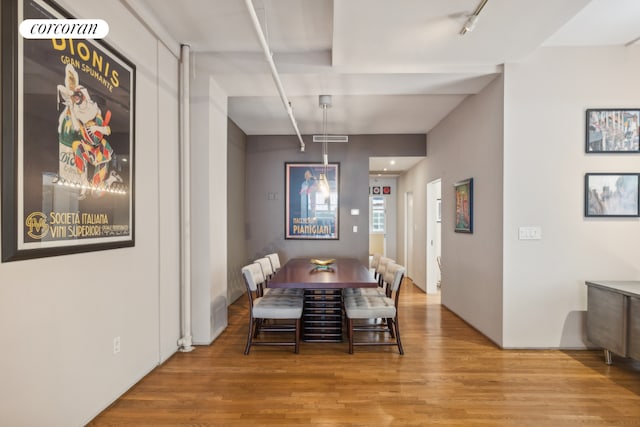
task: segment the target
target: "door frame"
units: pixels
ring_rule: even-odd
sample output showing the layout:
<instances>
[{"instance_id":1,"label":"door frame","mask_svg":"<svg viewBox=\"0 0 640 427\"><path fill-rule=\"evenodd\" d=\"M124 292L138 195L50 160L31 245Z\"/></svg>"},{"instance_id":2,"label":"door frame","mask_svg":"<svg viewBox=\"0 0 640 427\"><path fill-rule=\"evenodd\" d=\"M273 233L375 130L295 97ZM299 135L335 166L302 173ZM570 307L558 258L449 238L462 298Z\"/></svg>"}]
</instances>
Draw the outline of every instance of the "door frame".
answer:
<instances>
[{"instance_id":1,"label":"door frame","mask_svg":"<svg viewBox=\"0 0 640 427\"><path fill-rule=\"evenodd\" d=\"M441 199L441 179L439 178L426 183L426 198L427 202L426 217L427 230L426 237L426 276L425 281L427 294L435 294L439 293L438 284L441 276L437 262L437 257L441 252L441 222L438 222L438 200Z\"/></svg>"}]
</instances>

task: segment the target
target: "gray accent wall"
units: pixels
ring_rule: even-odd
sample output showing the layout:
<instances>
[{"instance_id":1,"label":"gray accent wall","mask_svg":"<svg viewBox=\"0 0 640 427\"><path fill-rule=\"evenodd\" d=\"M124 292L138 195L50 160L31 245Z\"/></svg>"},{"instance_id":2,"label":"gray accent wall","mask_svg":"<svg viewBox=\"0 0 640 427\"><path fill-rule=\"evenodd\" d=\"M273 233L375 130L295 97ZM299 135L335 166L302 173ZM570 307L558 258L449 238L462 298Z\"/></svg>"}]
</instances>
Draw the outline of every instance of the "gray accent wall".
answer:
<instances>
[{"instance_id":1,"label":"gray accent wall","mask_svg":"<svg viewBox=\"0 0 640 427\"><path fill-rule=\"evenodd\" d=\"M227 133L228 142L227 161L227 227L228 232L227 247L227 260L228 264L227 273L227 296L229 304L233 302L245 292L245 287L241 272L241 268L248 263L249 259L247 255L245 234L246 214L246 198L245 194L246 182L245 158L246 154L247 137L244 133L233 121L229 119Z\"/></svg>"},{"instance_id":2,"label":"gray accent wall","mask_svg":"<svg viewBox=\"0 0 640 427\"><path fill-rule=\"evenodd\" d=\"M311 162L320 163L322 159L321 144L311 142L311 136L302 137L306 142L306 152L300 152L298 139L294 136L248 136L246 158L246 209L246 227L247 253L250 258L254 259L271 252L278 252L282 262L294 257L354 257L368 265L368 221L369 157L392 156L426 156L426 135L422 134L404 135L350 135L348 143L329 143L329 162L340 162L339 227L339 239L322 241L308 240L288 240L284 238L285 216L284 188L285 184L285 162ZM350 216L351 209L359 209L360 215ZM352 231L354 225L358 225L358 233Z\"/></svg>"},{"instance_id":3,"label":"gray accent wall","mask_svg":"<svg viewBox=\"0 0 640 427\"><path fill-rule=\"evenodd\" d=\"M500 76L479 93L468 97L430 132L430 155L426 161L427 174L424 184L438 178L442 178L442 274L441 297L442 304L457 314L497 344L503 345L503 233L502 226L503 222L504 78ZM468 178L474 178L473 222L473 234L454 233L455 200L453 184Z\"/></svg>"},{"instance_id":4,"label":"gray accent wall","mask_svg":"<svg viewBox=\"0 0 640 427\"><path fill-rule=\"evenodd\" d=\"M413 240L413 255L410 260L412 278L421 288L426 282L426 241L427 183L441 178L442 218L441 226L442 266L441 300L444 305L496 343L502 345L503 326L502 321L503 303L502 255L503 249L502 223L503 217L502 193L503 173L503 117L504 79L500 76L479 93L468 97L429 133L429 154L427 158L399 178L399 231L404 229L404 212L403 193L413 192L414 233L410 236ZM455 200L453 184L468 178L474 178L474 234L454 233ZM403 232L399 232L400 260L405 260Z\"/></svg>"}]
</instances>

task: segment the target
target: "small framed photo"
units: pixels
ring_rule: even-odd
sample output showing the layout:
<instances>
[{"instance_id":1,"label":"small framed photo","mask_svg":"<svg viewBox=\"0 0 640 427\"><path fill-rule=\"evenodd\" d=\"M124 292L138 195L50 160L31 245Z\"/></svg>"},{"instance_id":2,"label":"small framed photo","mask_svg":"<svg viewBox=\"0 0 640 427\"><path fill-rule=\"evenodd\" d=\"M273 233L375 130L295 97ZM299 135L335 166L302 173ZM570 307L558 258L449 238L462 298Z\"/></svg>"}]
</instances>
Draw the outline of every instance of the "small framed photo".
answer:
<instances>
[{"instance_id":1,"label":"small framed photo","mask_svg":"<svg viewBox=\"0 0 640 427\"><path fill-rule=\"evenodd\" d=\"M635 217L639 216L639 182L640 174L634 173L587 173L585 176L585 217Z\"/></svg>"},{"instance_id":2,"label":"small framed photo","mask_svg":"<svg viewBox=\"0 0 640 427\"><path fill-rule=\"evenodd\" d=\"M586 109L586 153L640 153L639 143L640 123L640 108L634 109Z\"/></svg>"},{"instance_id":3,"label":"small framed photo","mask_svg":"<svg viewBox=\"0 0 640 427\"><path fill-rule=\"evenodd\" d=\"M473 177L454 184L455 194L455 232L469 233L473 233Z\"/></svg>"}]
</instances>

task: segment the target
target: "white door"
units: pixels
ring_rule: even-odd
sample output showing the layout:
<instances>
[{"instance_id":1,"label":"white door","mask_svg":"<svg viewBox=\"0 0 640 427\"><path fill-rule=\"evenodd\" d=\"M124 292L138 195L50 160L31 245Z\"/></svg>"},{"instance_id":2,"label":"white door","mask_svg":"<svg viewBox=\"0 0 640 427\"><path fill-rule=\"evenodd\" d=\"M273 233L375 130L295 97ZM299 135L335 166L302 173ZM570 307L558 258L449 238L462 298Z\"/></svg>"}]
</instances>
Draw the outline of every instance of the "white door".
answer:
<instances>
[{"instance_id":1,"label":"white door","mask_svg":"<svg viewBox=\"0 0 640 427\"><path fill-rule=\"evenodd\" d=\"M412 192L405 192L405 219L404 242L405 251L404 252L405 257L404 261L404 265L406 269L406 275L411 278L411 270L412 266L410 261L413 256L413 234L414 230L413 209L413 196Z\"/></svg>"},{"instance_id":2,"label":"white door","mask_svg":"<svg viewBox=\"0 0 640 427\"><path fill-rule=\"evenodd\" d=\"M426 221L427 227L426 252L426 290L427 294L435 294L439 292L439 285L441 278L440 270L436 259L441 255L441 180L438 179L427 183L427 193L426 197L427 203Z\"/></svg>"}]
</instances>

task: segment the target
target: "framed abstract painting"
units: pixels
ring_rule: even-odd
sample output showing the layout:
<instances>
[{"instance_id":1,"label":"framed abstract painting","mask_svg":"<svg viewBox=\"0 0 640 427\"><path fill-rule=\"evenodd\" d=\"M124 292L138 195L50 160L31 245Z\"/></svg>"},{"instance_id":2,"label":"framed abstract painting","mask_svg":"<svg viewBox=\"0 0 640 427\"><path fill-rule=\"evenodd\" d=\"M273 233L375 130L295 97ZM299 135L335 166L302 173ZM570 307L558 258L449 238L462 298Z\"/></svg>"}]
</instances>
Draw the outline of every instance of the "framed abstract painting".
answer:
<instances>
[{"instance_id":1,"label":"framed abstract painting","mask_svg":"<svg viewBox=\"0 0 640 427\"><path fill-rule=\"evenodd\" d=\"M455 194L455 226L454 231L464 233L473 233L473 177L454 184Z\"/></svg>"}]
</instances>

